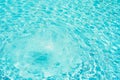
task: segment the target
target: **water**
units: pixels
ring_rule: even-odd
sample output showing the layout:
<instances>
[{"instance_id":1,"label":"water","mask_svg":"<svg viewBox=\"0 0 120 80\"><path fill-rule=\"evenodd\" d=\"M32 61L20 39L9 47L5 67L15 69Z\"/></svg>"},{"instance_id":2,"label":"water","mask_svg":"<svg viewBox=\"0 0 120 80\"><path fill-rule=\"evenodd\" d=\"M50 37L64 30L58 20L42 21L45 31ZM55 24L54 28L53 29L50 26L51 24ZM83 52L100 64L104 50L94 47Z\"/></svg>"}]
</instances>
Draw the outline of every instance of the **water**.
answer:
<instances>
[{"instance_id":1,"label":"water","mask_svg":"<svg viewBox=\"0 0 120 80\"><path fill-rule=\"evenodd\" d=\"M0 80L120 80L120 1L118 0L60 0L0 0Z\"/></svg>"}]
</instances>

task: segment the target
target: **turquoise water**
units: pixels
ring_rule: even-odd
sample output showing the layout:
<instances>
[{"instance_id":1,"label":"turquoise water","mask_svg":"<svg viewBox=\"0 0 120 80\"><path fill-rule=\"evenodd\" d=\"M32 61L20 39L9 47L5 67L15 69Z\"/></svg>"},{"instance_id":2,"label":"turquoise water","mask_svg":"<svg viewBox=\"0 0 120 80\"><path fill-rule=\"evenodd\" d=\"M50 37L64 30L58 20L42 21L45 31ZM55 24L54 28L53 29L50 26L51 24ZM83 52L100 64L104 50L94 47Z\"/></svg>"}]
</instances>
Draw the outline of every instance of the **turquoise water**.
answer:
<instances>
[{"instance_id":1,"label":"turquoise water","mask_svg":"<svg viewBox=\"0 0 120 80\"><path fill-rule=\"evenodd\" d=\"M0 80L120 80L120 0L0 0Z\"/></svg>"}]
</instances>

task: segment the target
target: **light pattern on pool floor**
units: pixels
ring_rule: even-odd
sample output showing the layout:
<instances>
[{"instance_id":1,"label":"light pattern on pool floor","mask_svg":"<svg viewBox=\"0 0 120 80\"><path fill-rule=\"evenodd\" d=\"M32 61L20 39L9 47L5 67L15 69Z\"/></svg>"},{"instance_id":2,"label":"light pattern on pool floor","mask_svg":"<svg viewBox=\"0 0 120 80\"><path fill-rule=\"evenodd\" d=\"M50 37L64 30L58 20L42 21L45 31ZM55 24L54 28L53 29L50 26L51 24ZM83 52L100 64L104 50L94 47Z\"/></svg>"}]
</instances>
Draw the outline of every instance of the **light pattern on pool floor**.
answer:
<instances>
[{"instance_id":1,"label":"light pattern on pool floor","mask_svg":"<svg viewBox=\"0 0 120 80\"><path fill-rule=\"evenodd\" d=\"M0 80L120 80L120 0L0 0Z\"/></svg>"}]
</instances>

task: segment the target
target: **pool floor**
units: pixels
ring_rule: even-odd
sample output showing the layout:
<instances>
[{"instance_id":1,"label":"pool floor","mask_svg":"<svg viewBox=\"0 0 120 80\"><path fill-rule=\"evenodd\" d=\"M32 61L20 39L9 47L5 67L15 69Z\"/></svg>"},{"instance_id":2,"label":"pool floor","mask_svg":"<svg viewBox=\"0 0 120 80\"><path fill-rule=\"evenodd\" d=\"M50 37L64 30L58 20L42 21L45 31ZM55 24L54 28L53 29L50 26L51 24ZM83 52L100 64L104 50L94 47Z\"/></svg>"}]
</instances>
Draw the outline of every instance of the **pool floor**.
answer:
<instances>
[{"instance_id":1,"label":"pool floor","mask_svg":"<svg viewBox=\"0 0 120 80\"><path fill-rule=\"evenodd\" d=\"M120 0L0 0L0 80L120 80Z\"/></svg>"}]
</instances>

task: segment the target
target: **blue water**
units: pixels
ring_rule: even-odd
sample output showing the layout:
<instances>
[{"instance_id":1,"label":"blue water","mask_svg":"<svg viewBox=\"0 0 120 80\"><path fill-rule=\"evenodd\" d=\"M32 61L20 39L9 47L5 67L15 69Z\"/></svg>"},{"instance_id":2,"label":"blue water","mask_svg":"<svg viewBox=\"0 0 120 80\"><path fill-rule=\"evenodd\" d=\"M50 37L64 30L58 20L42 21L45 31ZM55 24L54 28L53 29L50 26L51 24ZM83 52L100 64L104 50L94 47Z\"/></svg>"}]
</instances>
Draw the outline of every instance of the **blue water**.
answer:
<instances>
[{"instance_id":1,"label":"blue water","mask_svg":"<svg viewBox=\"0 0 120 80\"><path fill-rule=\"evenodd\" d=\"M0 80L120 80L120 0L0 0Z\"/></svg>"}]
</instances>

